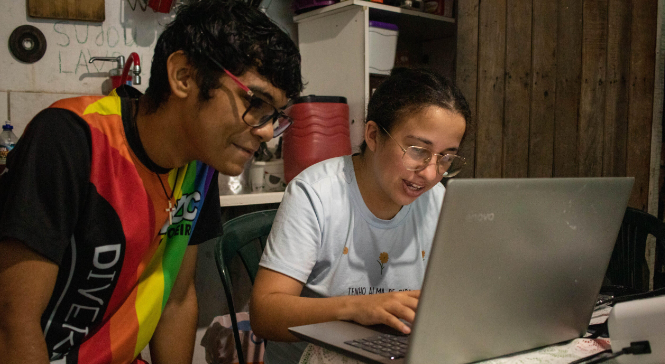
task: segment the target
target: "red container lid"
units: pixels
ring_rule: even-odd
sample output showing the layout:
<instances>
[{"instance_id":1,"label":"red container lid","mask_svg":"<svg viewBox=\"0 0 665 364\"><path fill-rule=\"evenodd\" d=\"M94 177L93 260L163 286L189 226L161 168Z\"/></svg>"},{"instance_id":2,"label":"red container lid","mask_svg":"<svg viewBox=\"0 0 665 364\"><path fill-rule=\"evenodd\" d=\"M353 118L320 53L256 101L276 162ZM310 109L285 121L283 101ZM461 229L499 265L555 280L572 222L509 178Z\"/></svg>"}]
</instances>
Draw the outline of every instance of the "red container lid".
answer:
<instances>
[{"instance_id":1,"label":"red container lid","mask_svg":"<svg viewBox=\"0 0 665 364\"><path fill-rule=\"evenodd\" d=\"M323 96L310 95L306 96L302 96L297 98L293 101L293 105L301 103L340 103L347 104L347 100L345 97L337 96Z\"/></svg>"}]
</instances>

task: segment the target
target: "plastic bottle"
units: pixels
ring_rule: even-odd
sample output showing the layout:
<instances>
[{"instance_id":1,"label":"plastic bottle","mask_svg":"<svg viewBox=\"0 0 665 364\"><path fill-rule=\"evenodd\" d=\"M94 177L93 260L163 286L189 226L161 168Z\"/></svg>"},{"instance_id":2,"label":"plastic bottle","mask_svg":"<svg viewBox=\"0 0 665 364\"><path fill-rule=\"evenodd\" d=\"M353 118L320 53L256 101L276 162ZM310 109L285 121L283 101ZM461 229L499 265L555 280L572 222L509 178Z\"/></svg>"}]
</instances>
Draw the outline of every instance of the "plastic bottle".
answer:
<instances>
[{"instance_id":1,"label":"plastic bottle","mask_svg":"<svg viewBox=\"0 0 665 364\"><path fill-rule=\"evenodd\" d=\"M15 145L18 140L17 136L13 132L13 127L8 120L5 125L2 126L3 131L0 134L0 174L4 173L6 166L6 162L7 154L13 149Z\"/></svg>"}]
</instances>

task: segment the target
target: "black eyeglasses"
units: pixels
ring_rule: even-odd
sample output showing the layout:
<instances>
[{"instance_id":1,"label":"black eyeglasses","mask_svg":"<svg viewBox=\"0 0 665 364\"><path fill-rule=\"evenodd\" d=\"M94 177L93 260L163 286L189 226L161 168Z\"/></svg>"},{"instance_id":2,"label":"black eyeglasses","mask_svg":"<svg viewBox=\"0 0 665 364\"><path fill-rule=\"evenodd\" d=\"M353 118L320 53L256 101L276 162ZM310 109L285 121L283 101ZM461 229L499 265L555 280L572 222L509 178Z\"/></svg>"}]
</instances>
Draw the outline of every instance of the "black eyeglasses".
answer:
<instances>
[{"instance_id":1,"label":"black eyeglasses","mask_svg":"<svg viewBox=\"0 0 665 364\"><path fill-rule=\"evenodd\" d=\"M253 128L261 128L270 121L273 125L273 138L282 134L287 128L293 124L293 120L281 110L277 109L275 106L259 97L255 94L235 76L215 60L208 56L209 60L222 70L242 89L246 92L247 98L249 105L242 116L243 122L247 125Z\"/></svg>"},{"instance_id":2,"label":"black eyeglasses","mask_svg":"<svg viewBox=\"0 0 665 364\"><path fill-rule=\"evenodd\" d=\"M396 144L400 147L403 152L402 161L405 168L411 171L420 171L428 167L433 159L436 164L436 170L439 175L448 178L453 177L459 173L466 162L464 158L453 154L447 154L443 155L435 153L424 147L412 146L405 148L391 136L383 126L377 123Z\"/></svg>"}]
</instances>

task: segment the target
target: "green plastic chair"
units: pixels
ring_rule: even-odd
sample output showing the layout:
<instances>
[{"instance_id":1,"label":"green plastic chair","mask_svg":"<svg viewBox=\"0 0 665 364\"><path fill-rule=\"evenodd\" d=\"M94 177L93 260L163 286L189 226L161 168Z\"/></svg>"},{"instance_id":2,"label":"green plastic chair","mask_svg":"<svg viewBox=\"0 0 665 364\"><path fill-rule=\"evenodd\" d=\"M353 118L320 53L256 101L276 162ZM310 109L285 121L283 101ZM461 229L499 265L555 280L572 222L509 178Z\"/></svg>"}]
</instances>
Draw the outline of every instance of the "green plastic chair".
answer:
<instances>
[{"instance_id":1,"label":"green plastic chair","mask_svg":"<svg viewBox=\"0 0 665 364\"><path fill-rule=\"evenodd\" d=\"M215 252L215 258L219 274L224 288L232 324L237 354L240 363L246 363L242 350L232 294L231 278L232 274L229 268L231 260L237 255L239 255L248 273L250 280L253 286L259 266L259 262L277 210L266 210L246 214L230 220L223 225L223 235L216 239ZM256 243L258 239L260 248Z\"/></svg>"},{"instance_id":2,"label":"green plastic chair","mask_svg":"<svg viewBox=\"0 0 665 364\"><path fill-rule=\"evenodd\" d=\"M646 242L648 235L653 235L661 245L665 240L665 224L656 217L641 210L627 207L618 236L606 274L606 285L600 290L606 292L610 291L616 294L629 294L645 292L649 291L650 274L645 256L646 248Z\"/></svg>"}]
</instances>

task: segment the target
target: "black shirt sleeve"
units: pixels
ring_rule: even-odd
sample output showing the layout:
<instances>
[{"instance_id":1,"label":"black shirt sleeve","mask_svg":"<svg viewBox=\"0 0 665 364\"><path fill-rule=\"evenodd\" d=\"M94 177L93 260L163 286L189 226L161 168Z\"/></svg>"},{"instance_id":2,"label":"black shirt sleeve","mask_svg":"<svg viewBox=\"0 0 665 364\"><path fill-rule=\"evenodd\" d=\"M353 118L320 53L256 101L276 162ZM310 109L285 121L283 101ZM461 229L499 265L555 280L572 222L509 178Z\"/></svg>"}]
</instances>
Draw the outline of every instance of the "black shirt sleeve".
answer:
<instances>
[{"instance_id":1,"label":"black shirt sleeve","mask_svg":"<svg viewBox=\"0 0 665 364\"><path fill-rule=\"evenodd\" d=\"M91 157L91 144L90 131L85 121L72 112L64 109L50 108L39 113L29 124L13 150L9 153L7 161L7 172L0 177L0 239L15 238L45 257L59 264L73 234L89 181Z\"/></svg>"},{"instance_id":2,"label":"black shirt sleeve","mask_svg":"<svg viewBox=\"0 0 665 364\"><path fill-rule=\"evenodd\" d=\"M211 181L195 228L190 239L189 245L196 245L217 237L222 234L221 215L220 198L218 184L218 172L215 171Z\"/></svg>"}]
</instances>

